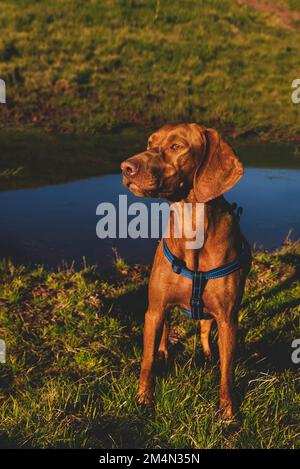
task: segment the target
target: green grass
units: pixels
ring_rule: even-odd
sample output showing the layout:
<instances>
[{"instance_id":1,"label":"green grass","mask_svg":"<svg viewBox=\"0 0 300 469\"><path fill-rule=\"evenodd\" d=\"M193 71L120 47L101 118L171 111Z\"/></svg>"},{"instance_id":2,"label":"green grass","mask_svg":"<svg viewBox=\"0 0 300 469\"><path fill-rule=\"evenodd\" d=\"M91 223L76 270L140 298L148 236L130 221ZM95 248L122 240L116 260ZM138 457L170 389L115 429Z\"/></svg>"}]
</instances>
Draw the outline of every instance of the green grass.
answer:
<instances>
[{"instance_id":1,"label":"green grass","mask_svg":"<svg viewBox=\"0 0 300 469\"><path fill-rule=\"evenodd\" d=\"M7 364L0 364L0 419L1 423L0 446L114 448L135 447L160 448L299 448L300 416L299 377L296 366L291 363L292 341L299 336L299 267L300 243L286 245L274 253L256 253L240 316L240 336L237 357L236 385L241 404L241 424L233 426L223 423L217 411L219 372L216 330L213 334L214 364L210 367L204 364L196 325L175 310L172 319L173 335L176 339L171 350L172 359L167 372L161 371L157 381L155 406L147 410L140 409L136 403L136 389L142 349L142 326L146 300L148 269L140 266L129 267L119 260L119 273L109 279L103 279L94 268L86 266L80 273L66 267L52 273L41 267L31 269L2 261L0 268L0 337L7 341Z\"/></svg>"},{"instance_id":2,"label":"green grass","mask_svg":"<svg viewBox=\"0 0 300 469\"><path fill-rule=\"evenodd\" d=\"M233 0L186 0L182 1L132 0L76 0L41 2L30 0L7 0L0 3L0 63L1 77L7 82L7 104L0 107L0 121L3 126L41 126L47 129L69 132L95 132L131 125L155 127L167 121L196 121L225 130L234 136L251 132L264 136L286 139L299 135L299 117L300 107L291 103L291 81L299 77L299 63L300 45L297 32L282 27L273 15L258 12ZM289 0L289 8L298 8L294 0Z\"/></svg>"}]
</instances>

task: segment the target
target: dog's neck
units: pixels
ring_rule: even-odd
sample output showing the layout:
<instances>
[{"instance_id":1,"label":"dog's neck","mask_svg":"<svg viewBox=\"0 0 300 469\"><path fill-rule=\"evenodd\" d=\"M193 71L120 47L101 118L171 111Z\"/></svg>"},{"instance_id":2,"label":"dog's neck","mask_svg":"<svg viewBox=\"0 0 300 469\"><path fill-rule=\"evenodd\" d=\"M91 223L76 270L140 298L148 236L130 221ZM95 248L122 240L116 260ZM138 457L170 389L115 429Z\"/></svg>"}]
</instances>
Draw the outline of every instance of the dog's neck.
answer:
<instances>
[{"instance_id":1,"label":"dog's neck","mask_svg":"<svg viewBox=\"0 0 300 469\"><path fill-rule=\"evenodd\" d=\"M170 218L170 235L167 241L171 252L177 257L185 261L186 265L192 270L209 270L235 258L239 251L241 243L241 237L238 225L232 213L231 205L221 196L209 202L202 204L197 201L194 191L192 189L187 196L187 197L175 203L170 202L171 208L176 204L184 215L180 220L182 229L178 231L183 234L179 238L175 230L174 213L172 208ZM185 236L187 223L193 230L197 230L199 237L203 234L203 242L198 248L196 242L193 249L189 248L191 239ZM190 210L184 210L185 204L189 204ZM201 209L205 214L201 217ZM196 213L200 213L200 216L196 218Z\"/></svg>"}]
</instances>

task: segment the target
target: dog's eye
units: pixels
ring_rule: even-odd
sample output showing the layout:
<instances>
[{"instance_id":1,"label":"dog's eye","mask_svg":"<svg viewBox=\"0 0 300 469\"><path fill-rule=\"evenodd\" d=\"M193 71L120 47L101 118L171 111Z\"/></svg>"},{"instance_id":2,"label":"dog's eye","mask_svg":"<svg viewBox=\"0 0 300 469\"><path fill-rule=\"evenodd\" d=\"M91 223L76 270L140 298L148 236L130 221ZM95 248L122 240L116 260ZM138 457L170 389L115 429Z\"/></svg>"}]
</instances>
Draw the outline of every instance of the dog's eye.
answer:
<instances>
[{"instance_id":1,"label":"dog's eye","mask_svg":"<svg viewBox=\"0 0 300 469\"><path fill-rule=\"evenodd\" d=\"M172 144L170 148L174 151L178 151L181 147L181 145L177 144Z\"/></svg>"}]
</instances>

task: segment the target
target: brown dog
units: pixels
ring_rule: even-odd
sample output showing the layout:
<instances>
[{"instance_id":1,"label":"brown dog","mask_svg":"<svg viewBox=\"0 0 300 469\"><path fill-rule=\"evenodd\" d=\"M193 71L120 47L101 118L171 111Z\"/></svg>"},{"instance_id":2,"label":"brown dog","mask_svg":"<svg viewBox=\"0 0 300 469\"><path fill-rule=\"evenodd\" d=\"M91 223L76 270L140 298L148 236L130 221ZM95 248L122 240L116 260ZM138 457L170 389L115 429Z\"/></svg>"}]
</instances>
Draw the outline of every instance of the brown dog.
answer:
<instances>
[{"instance_id":1,"label":"brown dog","mask_svg":"<svg viewBox=\"0 0 300 469\"><path fill-rule=\"evenodd\" d=\"M147 150L124 161L121 166L124 184L137 196L165 198L172 204L196 203L201 202L205 204L204 227L204 245L199 249L186 249L185 238L175 238L172 228L167 243L171 252L184 262L191 271L207 271L223 265L236 259L246 242L240 231L238 220L231 205L221 196L239 180L243 173L242 165L229 146L214 129L205 128L195 124L180 124L178 125L166 125L149 137ZM246 278L250 268L250 255L249 260L233 273L220 278L208 280L205 286L202 297L205 312L210 314L211 319L200 321L201 341L206 358L211 359L209 336L213 320L216 320L218 328L221 373L220 396L220 408L225 419L232 419L236 412L233 393L234 379L234 354L236 342L238 315ZM174 306L180 305L188 309L192 293L192 280L175 273L163 252L162 241L156 251L149 284L149 306L145 316L144 339L144 350L139 383L139 403L148 404L152 401L154 388L153 366L157 353L167 359L168 327L166 312Z\"/></svg>"}]
</instances>

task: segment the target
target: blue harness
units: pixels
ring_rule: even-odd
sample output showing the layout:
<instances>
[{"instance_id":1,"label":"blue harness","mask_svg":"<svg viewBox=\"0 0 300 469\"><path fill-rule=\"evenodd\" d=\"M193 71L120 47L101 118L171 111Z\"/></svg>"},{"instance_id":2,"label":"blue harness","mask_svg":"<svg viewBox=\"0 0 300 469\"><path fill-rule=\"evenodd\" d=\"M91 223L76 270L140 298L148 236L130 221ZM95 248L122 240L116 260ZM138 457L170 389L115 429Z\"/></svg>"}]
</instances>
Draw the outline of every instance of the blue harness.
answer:
<instances>
[{"instance_id":1,"label":"blue harness","mask_svg":"<svg viewBox=\"0 0 300 469\"><path fill-rule=\"evenodd\" d=\"M241 268L241 267L249 258L249 253L244 244L240 253L237 259L225 265L205 272L197 271L193 271L187 268L185 262L173 255L169 249L164 238L163 240L163 250L166 258L171 264L173 271L177 274L182 275L192 280L192 295L190 303L191 307L190 311L180 306L180 309L191 318L196 320L203 319L212 319L211 315L208 314L203 311L203 305L202 296L207 280L220 278L228 275Z\"/></svg>"}]
</instances>

